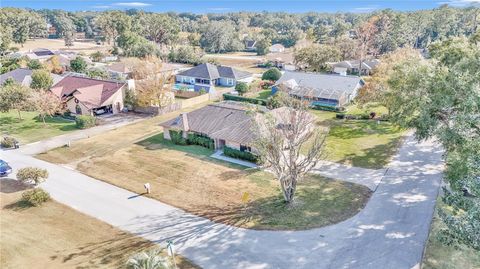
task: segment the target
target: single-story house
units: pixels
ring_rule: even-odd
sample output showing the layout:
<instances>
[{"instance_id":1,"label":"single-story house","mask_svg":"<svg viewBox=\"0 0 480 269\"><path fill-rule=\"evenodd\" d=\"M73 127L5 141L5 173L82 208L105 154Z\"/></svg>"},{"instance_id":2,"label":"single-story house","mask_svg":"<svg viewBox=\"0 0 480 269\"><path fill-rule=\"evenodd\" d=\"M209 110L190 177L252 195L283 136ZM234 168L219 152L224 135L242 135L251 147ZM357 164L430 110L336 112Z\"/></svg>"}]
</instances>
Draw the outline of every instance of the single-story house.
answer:
<instances>
[{"instance_id":1,"label":"single-story house","mask_svg":"<svg viewBox=\"0 0 480 269\"><path fill-rule=\"evenodd\" d=\"M201 64L194 67L178 73L175 77L176 83L173 90L183 89L191 91L201 91L202 89L209 93L215 93L215 86L234 87L239 82L250 83L253 79L252 74L248 72L238 70L231 67L211 64L206 62L205 64Z\"/></svg>"},{"instance_id":2,"label":"single-story house","mask_svg":"<svg viewBox=\"0 0 480 269\"><path fill-rule=\"evenodd\" d=\"M256 51L256 41L254 40L247 40L246 39L245 44L246 51Z\"/></svg>"},{"instance_id":3,"label":"single-story house","mask_svg":"<svg viewBox=\"0 0 480 269\"><path fill-rule=\"evenodd\" d=\"M0 75L0 85L4 85L2 84L9 78L13 79L13 80L19 84L29 87L31 83L32 79L31 76L33 72L33 70L25 68L18 68L16 69L8 72L4 74ZM59 82L59 81L63 79L63 77L59 75L51 73L50 76L51 76L53 80L53 84L55 84Z\"/></svg>"},{"instance_id":4,"label":"single-story house","mask_svg":"<svg viewBox=\"0 0 480 269\"><path fill-rule=\"evenodd\" d=\"M109 65L105 66L105 69L109 74L111 78L121 80L129 79L131 75L132 71L127 67L125 63L119 62Z\"/></svg>"},{"instance_id":5,"label":"single-story house","mask_svg":"<svg viewBox=\"0 0 480 269\"><path fill-rule=\"evenodd\" d=\"M53 56L55 55L55 53L49 49L39 48L40 49L35 49L24 54L30 60L38 60L41 62L43 62L49 59Z\"/></svg>"},{"instance_id":6,"label":"single-story house","mask_svg":"<svg viewBox=\"0 0 480 269\"><path fill-rule=\"evenodd\" d=\"M79 115L97 115L107 113L111 113L115 114L121 112L124 107L125 90L127 89L127 83L125 82L103 80L77 76L68 76L51 87L50 91L65 102L67 109L72 113Z\"/></svg>"},{"instance_id":7,"label":"single-story house","mask_svg":"<svg viewBox=\"0 0 480 269\"><path fill-rule=\"evenodd\" d=\"M360 60L348 60L344 61L343 61L331 64L334 73L345 75L348 74L359 74ZM362 63L362 68L360 76L361 75L370 75L373 70L380 62L377 58L372 60L363 60Z\"/></svg>"},{"instance_id":8,"label":"single-story house","mask_svg":"<svg viewBox=\"0 0 480 269\"><path fill-rule=\"evenodd\" d=\"M281 44L273 44L269 49L270 52L273 53L280 53L285 51L285 47Z\"/></svg>"},{"instance_id":9,"label":"single-story house","mask_svg":"<svg viewBox=\"0 0 480 269\"><path fill-rule=\"evenodd\" d=\"M225 146L243 151L252 151L252 142L254 138L254 132L252 132L252 117L248 114L246 105L242 103L225 101L223 102L206 106L187 113L183 113L176 118L167 121L160 124L164 129L164 138L171 141L170 130L178 131L182 132L182 135L185 139L191 133L208 137L214 140L215 149L221 149Z\"/></svg>"},{"instance_id":10,"label":"single-story house","mask_svg":"<svg viewBox=\"0 0 480 269\"><path fill-rule=\"evenodd\" d=\"M312 105L320 105L336 107L344 106L353 100L357 95L360 88L364 85L364 81L359 76L344 76L340 75L305 72L299 72L285 71L281 77L272 88L272 95L279 90L285 91L291 96L305 100L309 100Z\"/></svg>"}]
</instances>

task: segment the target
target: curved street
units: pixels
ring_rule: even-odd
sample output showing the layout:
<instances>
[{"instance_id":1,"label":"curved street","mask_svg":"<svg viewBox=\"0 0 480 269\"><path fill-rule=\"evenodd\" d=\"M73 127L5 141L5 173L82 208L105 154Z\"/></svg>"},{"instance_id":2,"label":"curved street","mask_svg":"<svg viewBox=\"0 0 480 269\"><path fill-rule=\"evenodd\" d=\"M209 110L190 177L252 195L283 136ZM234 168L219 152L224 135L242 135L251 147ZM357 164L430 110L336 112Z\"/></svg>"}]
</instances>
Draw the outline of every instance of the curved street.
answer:
<instances>
[{"instance_id":1,"label":"curved street","mask_svg":"<svg viewBox=\"0 0 480 269\"><path fill-rule=\"evenodd\" d=\"M0 151L0 158L10 162L16 169L27 166L34 166L46 168L50 175L49 180L41 185L54 199L90 216L97 218L119 228L163 245L169 239L173 240L179 253L204 268L374 268L394 269L403 268L420 268L421 258L427 238L434 209L435 202L441 182L443 165L441 148L431 141L417 143L411 135L406 140L392 160L366 207L358 214L350 219L335 225L304 231L264 231L248 230L211 222L155 200L147 198L92 178L70 169L34 158L19 151ZM330 173L342 174L342 170Z\"/></svg>"}]
</instances>

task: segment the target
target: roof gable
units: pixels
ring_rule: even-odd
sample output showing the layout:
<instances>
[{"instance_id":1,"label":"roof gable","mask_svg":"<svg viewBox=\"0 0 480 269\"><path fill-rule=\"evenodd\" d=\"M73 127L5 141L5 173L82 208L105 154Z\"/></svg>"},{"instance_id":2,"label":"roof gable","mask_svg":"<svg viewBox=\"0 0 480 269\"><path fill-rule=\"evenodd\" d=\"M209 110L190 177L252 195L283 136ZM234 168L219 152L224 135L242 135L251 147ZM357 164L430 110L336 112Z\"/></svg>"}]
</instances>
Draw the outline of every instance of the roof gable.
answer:
<instances>
[{"instance_id":1,"label":"roof gable","mask_svg":"<svg viewBox=\"0 0 480 269\"><path fill-rule=\"evenodd\" d=\"M214 79L223 78L242 79L251 76L251 74L247 72L241 71L231 67L227 66L218 66L208 63L198 65L192 68L179 73L178 75L183 76L213 80Z\"/></svg>"},{"instance_id":2,"label":"roof gable","mask_svg":"<svg viewBox=\"0 0 480 269\"><path fill-rule=\"evenodd\" d=\"M88 89L95 89L96 92L102 86L101 95L101 103L105 102L109 98L116 92L122 88L126 84L123 82L118 82L87 78L86 77L68 76L63 79L52 87L54 93L56 94L60 93L60 96L71 96L76 90L80 90L85 91ZM56 88L60 88L61 86L61 91ZM92 86L97 86L95 87L89 88Z\"/></svg>"}]
</instances>

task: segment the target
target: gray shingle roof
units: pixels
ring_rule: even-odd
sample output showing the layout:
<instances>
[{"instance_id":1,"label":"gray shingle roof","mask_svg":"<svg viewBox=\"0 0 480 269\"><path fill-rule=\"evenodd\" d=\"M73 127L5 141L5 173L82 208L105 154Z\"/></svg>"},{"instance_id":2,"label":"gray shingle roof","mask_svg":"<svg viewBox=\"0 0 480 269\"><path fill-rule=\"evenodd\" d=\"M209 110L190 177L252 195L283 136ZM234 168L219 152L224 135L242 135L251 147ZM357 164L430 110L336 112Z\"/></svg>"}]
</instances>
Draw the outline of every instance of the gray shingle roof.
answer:
<instances>
[{"instance_id":1,"label":"gray shingle roof","mask_svg":"<svg viewBox=\"0 0 480 269\"><path fill-rule=\"evenodd\" d=\"M235 104L231 102L224 102L222 103L209 105L199 109L187 113L188 126L189 131L205 134L212 138L224 139L242 144L249 144L253 139L253 134L251 131L252 118L247 113L246 107L239 104ZM160 124L163 127L182 130L184 125L182 116L178 117Z\"/></svg>"},{"instance_id":2,"label":"gray shingle roof","mask_svg":"<svg viewBox=\"0 0 480 269\"><path fill-rule=\"evenodd\" d=\"M11 78L15 81L20 84L22 84L26 76L31 76L31 75L33 71L29 69L23 68L18 68L16 69L11 71L4 74L0 75L0 83L2 84L9 78Z\"/></svg>"},{"instance_id":3,"label":"gray shingle roof","mask_svg":"<svg viewBox=\"0 0 480 269\"><path fill-rule=\"evenodd\" d=\"M0 85L2 84L10 77L16 82L25 86L29 86L31 82L31 76L33 72L33 70L25 68L18 68L16 69L11 71L4 74L0 75ZM50 76L51 76L53 80L53 84L55 84L64 78L62 76L51 73L50 72Z\"/></svg>"},{"instance_id":4,"label":"gray shingle roof","mask_svg":"<svg viewBox=\"0 0 480 269\"><path fill-rule=\"evenodd\" d=\"M242 79L251 76L250 73L238 70L231 67L225 66L218 66L208 63L204 63L206 64L201 64L189 69L179 73L178 75L182 76L186 76L205 79L209 79L211 80L221 78L225 78Z\"/></svg>"},{"instance_id":5,"label":"gray shingle roof","mask_svg":"<svg viewBox=\"0 0 480 269\"><path fill-rule=\"evenodd\" d=\"M318 91L322 90L326 90L342 92L348 95L352 93L356 89L359 84L363 86L363 81L360 77L354 76L345 76L329 74L325 74L304 72L298 72L286 71L282 76L277 82L276 85L289 81L294 80L299 87L303 88L307 88Z\"/></svg>"}]
</instances>

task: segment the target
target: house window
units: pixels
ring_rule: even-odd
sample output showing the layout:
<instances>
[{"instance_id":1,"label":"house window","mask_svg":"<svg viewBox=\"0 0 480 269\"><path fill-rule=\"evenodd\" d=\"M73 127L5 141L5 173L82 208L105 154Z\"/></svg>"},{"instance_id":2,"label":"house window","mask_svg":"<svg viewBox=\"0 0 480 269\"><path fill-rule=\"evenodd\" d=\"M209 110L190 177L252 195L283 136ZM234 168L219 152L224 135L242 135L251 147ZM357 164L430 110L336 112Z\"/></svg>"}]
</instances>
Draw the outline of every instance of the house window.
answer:
<instances>
[{"instance_id":1,"label":"house window","mask_svg":"<svg viewBox=\"0 0 480 269\"><path fill-rule=\"evenodd\" d=\"M240 151L245 152L251 152L251 147L249 146L244 145L240 145Z\"/></svg>"},{"instance_id":2,"label":"house window","mask_svg":"<svg viewBox=\"0 0 480 269\"><path fill-rule=\"evenodd\" d=\"M76 114L82 114L82 111L80 106L79 105L78 103L75 108L76 112Z\"/></svg>"}]
</instances>

